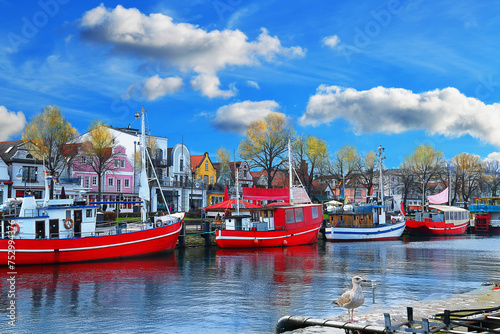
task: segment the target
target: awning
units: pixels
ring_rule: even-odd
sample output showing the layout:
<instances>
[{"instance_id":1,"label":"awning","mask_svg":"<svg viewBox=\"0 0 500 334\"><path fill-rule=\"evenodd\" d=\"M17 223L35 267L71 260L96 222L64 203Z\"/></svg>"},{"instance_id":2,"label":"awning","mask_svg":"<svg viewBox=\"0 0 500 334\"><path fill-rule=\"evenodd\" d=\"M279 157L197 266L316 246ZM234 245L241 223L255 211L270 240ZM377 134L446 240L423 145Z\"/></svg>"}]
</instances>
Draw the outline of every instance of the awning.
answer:
<instances>
[{"instance_id":1,"label":"awning","mask_svg":"<svg viewBox=\"0 0 500 334\"><path fill-rule=\"evenodd\" d=\"M260 208L260 206L241 200L239 200L237 204L237 199L231 199L226 201L209 206L208 206L203 209L210 210L217 210L236 209L238 203L240 209L245 208Z\"/></svg>"},{"instance_id":2,"label":"awning","mask_svg":"<svg viewBox=\"0 0 500 334\"><path fill-rule=\"evenodd\" d=\"M330 205L343 205L343 203L339 201L333 200L326 202L323 204Z\"/></svg>"},{"instance_id":3,"label":"awning","mask_svg":"<svg viewBox=\"0 0 500 334\"><path fill-rule=\"evenodd\" d=\"M313 194L313 197L315 198L320 202L324 202L322 201L326 202L330 200L329 199L328 195L317 194Z\"/></svg>"}]
</instances>

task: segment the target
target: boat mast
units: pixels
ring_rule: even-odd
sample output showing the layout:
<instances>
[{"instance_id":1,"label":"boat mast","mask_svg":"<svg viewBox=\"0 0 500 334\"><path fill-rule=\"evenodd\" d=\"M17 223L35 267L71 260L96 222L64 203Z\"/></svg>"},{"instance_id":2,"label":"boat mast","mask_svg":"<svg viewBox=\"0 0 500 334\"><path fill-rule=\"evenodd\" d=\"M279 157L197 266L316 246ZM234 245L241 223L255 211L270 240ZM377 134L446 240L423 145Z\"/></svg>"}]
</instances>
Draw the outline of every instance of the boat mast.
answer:
<instances>
[{"instance_id":1,"label":"boat mast","mask_svg":"<svg viewBox=\"0 0 500 334\"><path fill-rule=\"evenodd\" d=\"M289 175L289 200L290 204L293 204L293 190L292 188L293 184L292 180L293 176L292 171L292 167L291 148L291 143L289 138L288 143L288 149Z\"/></svg>"},{"instance_id":2,"label":"boat mast","mask_svg":"<svg viewBox=\"0 0 500 334\"><path fill-rule=\"evenodd\" d=\"M144 222L147 218L147 203L150 199L149 188L148 182L145 165L146 163L146 153L145 130L145 119L144 115L146 111L142 107L141 111L136 113L135 116L136 119L141 118L141 162L142 166L141 173L141 183L140 188L139 195L143 201L141 213L141 220Z\"/></svg>"},{"instance_id":3,"label":"boat mast","mask_svg":"<svg viewBox=\"0 0 500 334\"><path fill-rule=\"evenodd\" d=\"M239 215L240 214L239 209L239 167L238 169L235 161L236 182L236 197L237 215Z\"/></svg>"},{"instance_id":4,"label":"boat mast","mask_svg":"<svg viewBox=\"0 0 500 334\"><path fill-rule=\"evenodd\" d=\"M379 161L380 177L379 175L380 200L383 207L384 205L384 201L383 182L382 171L383 167L382 162L385 158L385 156L383 156L383 153L385 149L381 147L381 145L380 144L378 149L379 153L378 152Z\"/></svg>"}]
</instances>

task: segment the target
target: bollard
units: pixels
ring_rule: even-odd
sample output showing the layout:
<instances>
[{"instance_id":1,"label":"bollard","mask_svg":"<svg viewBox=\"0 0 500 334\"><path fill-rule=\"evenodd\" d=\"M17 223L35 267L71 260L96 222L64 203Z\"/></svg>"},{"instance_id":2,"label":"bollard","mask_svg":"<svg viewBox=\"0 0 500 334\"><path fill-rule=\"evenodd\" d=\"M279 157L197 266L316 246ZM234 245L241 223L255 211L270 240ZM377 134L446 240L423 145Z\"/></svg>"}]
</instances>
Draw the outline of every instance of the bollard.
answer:
<instances>
[{"instance_id":1,"label":"bollard","mask_svg":"<svg viewBox=\"0 0 500 334\"><path fill-rule=\"evenodd\" d=\"M210 248L211 244L211 222L210 220L206 220L202 222L204 229L205 246Z\"/></svg>"},{"instance_id":2,"label":"bollard","mask_svg":"<svg viewBox=\"0 0 500 334\"><path fill-rule=\"evenodd\" d=\"M178 241L179 243L179 248L185 248L185 241L186 229L185 222L183 222L181 230Z\"/></svg>"}]
</instances>

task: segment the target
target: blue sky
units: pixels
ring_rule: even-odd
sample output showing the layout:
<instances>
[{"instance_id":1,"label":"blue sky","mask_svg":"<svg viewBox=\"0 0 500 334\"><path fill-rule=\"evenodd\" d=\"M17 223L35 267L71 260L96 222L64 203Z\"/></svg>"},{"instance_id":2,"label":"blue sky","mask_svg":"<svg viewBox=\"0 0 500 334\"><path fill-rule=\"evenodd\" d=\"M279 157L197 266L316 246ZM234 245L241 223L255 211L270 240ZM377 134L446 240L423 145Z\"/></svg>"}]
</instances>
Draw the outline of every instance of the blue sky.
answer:
<instances>
[{"instance_id":1,"label":"blue sky","mask_svg":"<svg viewBox=\"0 0 500 334\"><path fill-rule=\"evenodd\" d=\"M171 146L184 141L193 154L209 153L213 157L220 146L236 151L248 123L263 117L273 111L285 114L299 134L312 135L325 139L332 154L346 144L354 145L363 155L381 145L386 149L386 167L396 167L422 143L430 144L450 158L459 153L466 152L492 158L500 157L500 76L499 59L500 3L492 1L473 2L469 1L281 1L205 0L191 1L76 1L66 0L0 1L0 140L18 140L27 121L49 104L58 105L69 122L83 134L92 120L101 119L110 125L139 127L133 116L143 106L148 112L148 125L152 134L167 137Z\"/></svg>"}]
</instances>

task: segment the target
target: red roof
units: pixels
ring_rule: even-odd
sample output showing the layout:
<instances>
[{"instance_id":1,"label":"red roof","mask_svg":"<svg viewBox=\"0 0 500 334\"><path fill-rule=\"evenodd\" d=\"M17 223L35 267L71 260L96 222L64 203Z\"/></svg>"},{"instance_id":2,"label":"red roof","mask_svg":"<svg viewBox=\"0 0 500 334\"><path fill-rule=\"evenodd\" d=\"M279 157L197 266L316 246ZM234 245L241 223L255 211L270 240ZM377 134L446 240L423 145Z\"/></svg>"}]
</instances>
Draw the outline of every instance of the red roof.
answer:
<instances>
[{"instance_id":1,"label":"red roof","mask_svg":"<svg viewBox=\"0 0 500 334\"><path fill-rule=\"evenodd\" d=\"M219 210L232 209L236 209L236 198L235 200L234 198L229 200L209 206L205 207L206 210ZM260 206L241 200L239 200L240 209L241 208L260 208Z\"/></svg>"},{"instance_id":2,"label":"red roof","mask_svg":"<svg viewBox=\"0 0 500 334\"><path fill-rule=\"evenodd\" d=\"M205 156L206 155L192 155L191 158L191 168L193 171L200 165L202 161Z\"/></svg>"}]
</instances>

